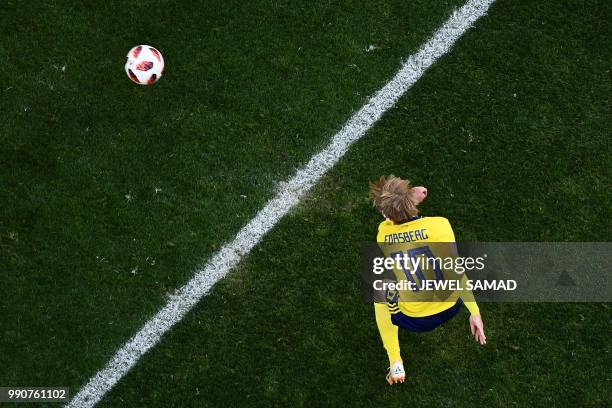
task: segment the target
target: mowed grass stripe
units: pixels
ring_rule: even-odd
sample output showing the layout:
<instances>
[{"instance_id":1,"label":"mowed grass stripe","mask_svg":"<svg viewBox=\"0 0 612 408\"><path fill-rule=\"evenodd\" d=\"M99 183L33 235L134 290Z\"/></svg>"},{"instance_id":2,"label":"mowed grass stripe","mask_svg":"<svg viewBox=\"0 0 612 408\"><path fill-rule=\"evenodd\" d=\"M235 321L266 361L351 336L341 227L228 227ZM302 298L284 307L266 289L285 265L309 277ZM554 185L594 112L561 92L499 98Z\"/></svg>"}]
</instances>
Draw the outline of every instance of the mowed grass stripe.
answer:
<instances>
[{"instance_id":1,"label":"mowed grass stripe","mask_svg":"<svg viewBox=\"0 0 612 408\"><path fill-rule=\"evenodd\" d=\"M469 29L474 22L484 15L494 0L471 0L452 14L449 18L419 50L408 58L397 74L356 113L332 139L331 143L316 155L287 182L282 184L276 196L245 226L239 231L234 240L222 247L194 277L171 297L166 305L134 336L120 349L104 368L95 375L75 396L68 407L90 407L95 405L134 365L140 358L160 340L162 336L184 317L211 288L248 254L285 214L298 204L302 195L308 192L325 173L338 162L354 142L362 137L372 126L424 73L439 58L449 51L458 38Z\"/></svg>"}]
</instances>

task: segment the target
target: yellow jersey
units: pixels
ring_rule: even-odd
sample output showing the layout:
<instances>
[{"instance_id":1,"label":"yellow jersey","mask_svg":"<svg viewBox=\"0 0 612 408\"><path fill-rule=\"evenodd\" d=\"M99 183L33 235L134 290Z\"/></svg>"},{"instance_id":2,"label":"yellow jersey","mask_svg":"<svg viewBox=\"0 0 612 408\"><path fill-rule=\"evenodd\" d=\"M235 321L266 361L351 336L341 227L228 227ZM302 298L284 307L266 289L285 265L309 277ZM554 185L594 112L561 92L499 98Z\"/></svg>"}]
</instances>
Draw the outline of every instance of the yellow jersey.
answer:
<instances>
[{"instance_id":1,"label":"yellow jersey","mask_svg":"<svg viewBox=\"0 0 612 408\"><path fill-rule=\"evenodd\" d=\"M427 243L455 243L454 233L448 220L443 217L426 217L418 216L403 224L396 224L388 219L380 223L378 229L377 240L382 251L386 257L393 257L392 252L399 250L406 252L411 250L428 247ZM441 312L453 306L460 297L459 292L455 291L443 301L400 301L388 304L391 314L400 312L411 317L419 317L430 316ZM462 299L472 315L480 314L479 309L473 297L472 292L462 292Z\"/></svg>"}]
</instances>

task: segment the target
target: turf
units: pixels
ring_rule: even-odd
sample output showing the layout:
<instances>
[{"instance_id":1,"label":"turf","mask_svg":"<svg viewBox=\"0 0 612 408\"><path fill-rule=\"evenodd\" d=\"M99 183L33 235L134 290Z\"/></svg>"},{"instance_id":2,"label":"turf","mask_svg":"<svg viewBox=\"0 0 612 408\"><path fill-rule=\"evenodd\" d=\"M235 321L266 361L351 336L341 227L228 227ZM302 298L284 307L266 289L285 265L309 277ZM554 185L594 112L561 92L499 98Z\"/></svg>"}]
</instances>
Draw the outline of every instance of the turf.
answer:
<instances>
[{"instance_id":1,"label":"turf","mask_svg":"<svg viewBox=\"0 0 612 408\"><path fill-rule=\"evenodd\" d=\"M68 384L75 391L165 302L166 296L188 279L194 270L251 218L275 190L277 184L321 147L355 109L395 71L401 60L417 48L461 0L436 2L327 2L319 4L259 1L175 2L104 2L93 6L86 2L4 2L0 7L0 109L4 114L0 126L0 201L3 205L0 220L0 269L4 275L0 307L2 319L0 384ZM167 64L165 77L152 88L133 86L122 69L127 51L137 43L151 43L163 52Z\"/></svg>"},{"instance_id":2,"label":"turf","mask_svg":"<svg viewBox=\"0 0 612 408\"><path fill-rule=\"evenodd\" d=\"M452 4L424 2L298 6L276 2L205 8L153 7L141 14L136 4L117 13L113 3L98 10L76 7L69 21L61 3L28 11L9 1L2 41L2 90L2 166L1 269L7 271L3 293L0 384L82 385L163 301L163 295L185 281L195 266L230 236L262 205L282 178L320 146L349 115L447 15ZM562 241L605 241L610 239L609 66L610 4L596 1L541 1L536 4L502 0L374 128L283 223L110 393L102 406L283 405L507 405L609 406L610 316L607 304L482 304L490 344L479 349L469 338L465 314L429 335L403 334L401 339L410 382L401 387L387 388L383 378L386 357L376 333L371 306L359 303L359 244L372 238L378 218L366 200L367 181L388 173L406 176L431 188L424 213L449 217L459 240ZM139 41L157 45L168 62L168 75L152 89L133 88L121 74L121 61L112 59ZM26 61L21 51L47 40L50 46ZM173 75L170 61L191 61L212 61L210 64L177 64ZM126 24L137 17L156 22L154 26ZM363 51L371 43L382 47L372 52ZM37 20L41 31L27 31ZM97 15L105 24L91 22Z\"/></svg>"},{"instance_id":3,"label":"turf","mask_svg":"<svg viewBox=\"0 0 612 408\"><path fill-rule=\"evenodd\" d=\"M610 193L601 187L609 176L610 158L606 153L606 97L611 89L605 78L608 63L600 55L606 49L603 20L607 8L585 14L577 7L561 7L555 2L542 2L537 8L518 2L501 2L458 44L452 53L429 72L321 184L302 207L285 220L230 278L226 280L111 393L105 404L171 401L178 406L201 402L212 405L227 403L254 406L278 405L435 406L603 406L608 404L610 329L609 306L600 304L482 304L489 340L487 347L479 348L469 337L466 312L446 326L430 334L401 336L409 381L401 387L388 388L383 377L387 357L378 340L371 306L359 303L359 243L372 238L378 218L366 200L367 182L384 173L404 174L431 187L425 213L449 216L460 239L525 241L566 240L588 241L610 239L605 207L591 203L610 203ZM577 165L580 156L597 158ZM154 395L141 395L147 389Z\"/></svg>"}]
</instances>

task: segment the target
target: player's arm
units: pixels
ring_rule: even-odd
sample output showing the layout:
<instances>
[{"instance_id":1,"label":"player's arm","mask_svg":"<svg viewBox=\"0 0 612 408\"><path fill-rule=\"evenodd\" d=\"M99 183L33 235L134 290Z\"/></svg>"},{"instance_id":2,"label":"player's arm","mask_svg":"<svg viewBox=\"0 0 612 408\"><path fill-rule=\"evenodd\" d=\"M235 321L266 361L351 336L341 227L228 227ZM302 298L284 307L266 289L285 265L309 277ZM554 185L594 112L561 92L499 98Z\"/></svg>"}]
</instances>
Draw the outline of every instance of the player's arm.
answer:
<instances>
[{"instance_id":1,"label":"player's arm","mask_svg":"<svg viewBox=\"0 0 612 408\"><path fill-rule=\"evenodd\" d=\"M405 372L402 359L401 359L398 334L398 327L393 324L391 320L391 315L386 303L374 303L376 320L378 329L389 359L389 368L386 375L387 382L391 385L397 383L403 383L405 379Z\"/></svg>"},{"instance_id":2,"label":"player's arm","mask_svg":"<svg viewBox=\"0 0 612 408\"><path fill-rule=\"evenodd\" d=\"M476 302L473 294L471 290L464 289L461 293L462 293L461 297L470 313L469 323L472 334L478 342L482 345L486 344L486 337L484 333L484 327L479 308ZM460 284L462 288L466 288L466 284L467 278L464 273L461 278L461 282Z\"/></svg>"},{"instance_id":3,"label":"player's arm","mask_svg":"<svg viewBox=\"0 0 612 408\"><path fill-rule=\"evenodd\" d=\"M387 352L389 358L390 366L393 366L393 362L402 362L399 343L398 332L398 327L393 324L391 320L391 316L386 303L374 303L375 314L377 326L385 349Z\"/></svg>"},{"instance_id":4,"label":"player's arm","mask_svg":"<svg viewBox=\"0 0 612 408\"><path fill-rule=\"evenodd\" d=\"M463 292L461 297L470 313L469 323L471 331L477 341L482 345L486 344L486 337L484 333L484 327L479 308L471 290L467 290ZM440 221L439 235L435 238L439 242L456 242L453 230L449 222L446 218L441 218ZM463 273L462 278L461 286L465 287L466 276Z\"/></svg>"},{"instance_id":5,"label":"player's arm","mask_svg":"<svg viewBox=\"0 0 612 408\"><path fill-rule=\"evenodd\" d=\"M440 217L439 220L439 225L437 229L436 241L446 243L456 243L454 233L451 226L449 222L446 218ZM477 304L471 291L472 290L463 292L461 297L470 313L471 316L479 316L480 314L479 308ZM465 288L465 283L466 277L464 273L461 280L461 286Z\"/></svg>"}]
</instances>

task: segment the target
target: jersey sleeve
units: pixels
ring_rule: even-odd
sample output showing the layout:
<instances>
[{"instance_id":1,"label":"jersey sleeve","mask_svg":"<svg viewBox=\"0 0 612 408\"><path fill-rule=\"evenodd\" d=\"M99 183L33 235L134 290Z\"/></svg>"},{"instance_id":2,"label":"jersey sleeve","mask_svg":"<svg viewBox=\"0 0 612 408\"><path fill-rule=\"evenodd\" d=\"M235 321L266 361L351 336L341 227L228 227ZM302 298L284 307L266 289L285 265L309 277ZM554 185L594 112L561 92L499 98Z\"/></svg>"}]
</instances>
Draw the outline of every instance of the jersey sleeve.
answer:
<instances>
[{"instance_id":1,"label":"jersey sleeve","mask_svg":"<svg viewBox=\"0 0 612 408\"><path fill-rule=\"evenodd\" d=\"M472 291L467 289L466 286L467 277L465 273L461 276L461 287L466 288L462 291L460 296L466 307L470 313L471 316L475 316L480 315L480 311Z\"/></svg>"},{"instance_id":2,"label":"jersey sleeve","mask_svg":"<svg viewBox=\"0 0 612 408\"><path fill-rule=\"evenodd\" d=\"M438 230L440 234L436 237L438 242L455 242L455 236L449 221L446 218L440 217L439 226ZM466 291L468 292L463 292L461 297L466 307L472 316L476 315L480 315L480 311L476 301L471 291ZM462 286L465 286L466 276L465 273L462 277Z\"/></svg>"},{"instance_id":3,"label":"jersey sleeve","mask_svg":"<svg viewBox=\"0 0 612 408\"><path fill-rule=\"evenodd\" d=\"M467 308L469 311L471 316L476 316L480 315L480 311L478 306L475 300L471 300L473 301L465 301L464 303Z\"/></svg>"},{"instance_id":4,"label":"jersey sleeve","mask_svg":"<svg viewBox=\"0 0 612 408\"><path fill-rule=\"evenodd\" d=\"M399 328L392 323L390 313L386 304L378 303L374 303L376 322L383 345L387 352L390 364L391 365L395 362L401 362L400 348L398 334Z\"/></svg>"}]
</instances>

